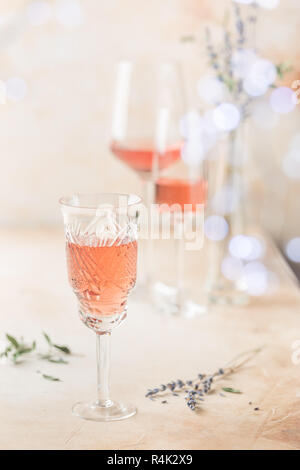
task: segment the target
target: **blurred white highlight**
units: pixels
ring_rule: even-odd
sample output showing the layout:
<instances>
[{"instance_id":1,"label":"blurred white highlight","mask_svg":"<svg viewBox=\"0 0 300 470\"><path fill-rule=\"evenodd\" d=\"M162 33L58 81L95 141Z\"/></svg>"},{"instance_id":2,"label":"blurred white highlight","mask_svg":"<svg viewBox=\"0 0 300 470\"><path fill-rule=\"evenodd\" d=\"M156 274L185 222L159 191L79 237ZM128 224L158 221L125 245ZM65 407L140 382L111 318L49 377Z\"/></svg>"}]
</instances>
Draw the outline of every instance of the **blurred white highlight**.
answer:
<instances>
[{"instance_id":1,"label":"blurred white highlight","mask_svg":"<svg viewBox=\"0 0 300 470\"><path fill-rule=\"evenodd\" d=\"M203 117L195 110L191 110L180 119L180 133L186 139L182 152L182 160L187 164L192 165L199 164L205 157L207 152L211 149L218 139L218 131L211 118L211 115L208 111Z\"/></svg>"},{"instance_id":2,"label":"blurred white highlight","mask_svg":"<svg viewBox=\"0 0 300 470\"><path fill-rule=\"evenodd\" d=\"M268 9L274 9L279 6L280 0L256 0L257 4L263 8Z\"/></svg>"},{"instance_id":3,"label":"blurred white highlight","mask_svg":"<svg viewBox=\"0 0 300 470\"><path fill-rule=\"evenodd\" d=\"M0 82L0 104L6 104L7 93L6 92L6 88L5 81L4 83L1 79Z\"/></svg>"},{"instance_id":4,"label":"blurred white highlight","mask_svg":"<svg viewBox=\"0 0 300 470\"><path fill-rule=\"evenodd\" d=\"M273 91L270 97L270 104L273 110L278 113L281 114L286 114L294 110L294 109L296 105L294 98L294 93L290 88L286 87L279 87Z\"/></svg>"},{"instance_id":5,"label":"blurred white highlight","mask_svg":"<svg viewBox=\"0 0 300 470\"><path fill-rule=\"evenodd\" d=\"M297 237L292 239L286 244L285 251L287 256L292 262L296 263L300 263L300 237Z\"/></svg>"},{"instance_id":6,"label":"blurred white highlight","mask_svg":"<svg viewBox=\"0 0 300 470\"><path fill-rule=\"evenodd\" d=\"M227 236L229 228L228 224L224 217L222 217L218 215L212 215L208 217L207 217L204 223L204 232L207 238L213 241L219 241L223 240Z\"/></svg>"},{"instance_id":7,"label":"blurred white highlight","mask_svg":"<svg viewBox=\"0 0 300 470\"><path fill-rule=\"evenodd\" d=\"M257 58L256 54L253 50L249 49L239 49L233 53L232 61L231 64L233 69L234 75L238 78L242 78L242 79L246 78L249 74L252 66Z\"/></svg>"},{"instance_id":8,"label":"blurred white highlight","mask_svg":"<svg viewBox=\"0 0 300 470\"><path fill-rule=\"evenodd\" d=\"M159 153L163 154L165 152L167 143L167 139L169 120L170 116L169 115L169 109L167 108L160 108L158 112L157 122L156 124L155 141L156 149Z\"/></svg>"},{"instance_id":9,"label":"blurred white highlight","mask_svg":"<svg viewBox=\"0 0 300 470\"><path fill-rule=\"evenodd\" d=\"M210 104L216 104L220 102L225 99L226 95L226 87L224 83L217 79L212 77L203 77L198 83L197 89L200 97L206 102Z\"/></svg>"},{"instance_id":10,"label":"blurred white highlight","mask_svg":"<svg viewBox=\"0 0 300 470\"><path fill-rule=\"evenodd\" d=\"M26 95L28 90L27 85L24 79L19 77L12 77L7 80L5 84L7 97L9 100L14 102L18 102L25 98Z\"/></svg>"},{"instance_id":11,"label":"blurred white highlight","mask_svg":"<svg viewBox=\"0 0 300 470\"><path fill-rule=\"evenodd\" d=\"M27 17L30 24L34 26L39 26L49 21L52 15L52 11L50 6L48 2L44 1L36 1L28 5L27 10Z\"/></svg>"},{"instance_id":12,"label":"blurred white highlight","mask_svg":"<svg viewBox=\"0 0 300 470\"><path fill-rule=\"evenodd\" d=\"M276 67L268 60L260 58L255 59L257 60L252 59L248 72L246 75L243 87L247 94L251 96L260 96L265 94L270 86L275 82L277 75Z\"/></svg>"},{"instance_id":13,"label":"blurred white highlight","mask_svg":"<svg viewBox=\"0 0 300 470\"><path fill-rule=\"evenodd\" d=\"M64 26L68 28L75 28L81 26L83 23L84 18L82 8L79 2L75 0L58 0L56 3L56 17L58 21Z\"/></svg>"},{"instance_id":14,"label":"blurred white highlight","mask_svg":"<svg viewBox=\"0 0 300 470\"><path fill-rule=\"evenodd\" d=\"M191 110L180 119L180 124L179 122L181 136L187 139L190 137L192 137L200 135L202 127L202 120L200 114L195 110Z\"/></svg>"},{"instance_id":15,"label":"blurred white highlight","mask_svg":"<svg viewBox=\"0 0 300 470\"><path fill-rule=\"evenodd\" d=\"M128 113L129 92L130 88L130 84L132 72L132 62L128 61L121 61L117 67L117 77L116 82L114 102L113 111L112 134L113 139L120 140L124 139L127 131Z\"/></svg>"},{"instance_id":16,"label":"blurred white highlight","mask_svg":"<svg viewBox=\"0 0 300 470\"><path fill-rule=\"evenodd\" d=\"M225 258L222 260L221 270L224 277L230 280L235 281L239 279L242 273L243 268L243 264L241 260L229 256Z\"/></svg>"},{"instance_id":17,"label":"blurred white highlight","mask_svg":"<svg viewBox=\"0 0 300 470\"><path fill-rule=\"evenodd\" d=\"M241 117L238 107L231 103L223 103L213 110L213 121L217 128L221 131L230 131L236 129L240 121Z\"/></svg>"},{"instance_id":18,"label":"blurred white highlight","mask_svg":"<svg viewBox=\"0 0 300 470\"><path fill-rule=\"evenodd\" d=\"M242 282L248 294L252 296L258 296L262 295L268 291L269 285L269 274L267 269L262 263L258 262L251 262L246 265L243 270L242 278Z\"/></svg>"},{"instance_id":19,"label":"blurred white highlight","mask_svg":"<svg viewBox=\"0 0 300 470\"><path fill-rule=\"evenodd\" d=\"M249 5L255 2L253 1L255 0L234 0L235 3L246 4L244 5Z\"/></svg>"},{"instance_id":20,"label":"blurred white highlight","mask_svg":"<svg viewBox=\"0 0 300 470\"><path fill-rule=\"evenodd\" d=\"M261 258L264 253L264 247L261 241L255 237L251 236L241 235L237 235L230 240L229 247L229 251L232 256L236 258L243 259L249 261L255 260Z\"/></svg>"}]
</instances>

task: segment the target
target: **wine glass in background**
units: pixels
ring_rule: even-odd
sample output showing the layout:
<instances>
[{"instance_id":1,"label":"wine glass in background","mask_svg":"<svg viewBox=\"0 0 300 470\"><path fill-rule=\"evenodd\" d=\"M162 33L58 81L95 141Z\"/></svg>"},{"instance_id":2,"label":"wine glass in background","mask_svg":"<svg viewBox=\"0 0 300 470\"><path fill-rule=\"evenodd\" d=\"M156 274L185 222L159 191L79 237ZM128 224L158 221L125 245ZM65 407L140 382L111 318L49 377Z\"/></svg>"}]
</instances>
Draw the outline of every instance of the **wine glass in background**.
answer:
<instances>
[{"instance_id":1,"label":"wine glass in background","mask_svg":"<svg viewBox=\"0 0 300 470\"><path fill-rule=\"evenodd\" d=\"M111 141L110 148L114 155L137 173L142 183L144 204L149 209L154 197L153 174L154 164L161 170L170 167L179 159L182 146L182 139L179 132L179 121L184 109L184 99L183 84L180 67L176 62L161 62L141 59L136 61L122 60L117 65L114 103L113 108ZM165 106L169 109L168 122L168 139L163 149L157 147L155 143L155 137L157 126L158 110ZM152 246L150 237L144 247L145 251L143 255L146 261L142 262L144 279L140 283L147 288L151 280Z\"/></svg>"},{"instance_id":2,"label":"wine glass in background","mask_svg":"<svg viewBox=\"0 0 300 470\"><path fill-rule=\"evenodd\" d=\"M136 277L137 249L137 219L141 200L138 196L115 194L96 194L92 195L76 195L60 199L60 203L64 220L68 274L70 284L78 300L79 314L82 322L96 333L97 356L98 397L94 403L77 403L73 408L73 414L85 419L97 421L110 421L128 418L136 413L135 407L112 401L109 394L109 347L111 331L123 321L127 314L127 296L135 285Z\"/></svg>"},{"instance_id":3,"label":"wine glass in background","mask_svg":"<svg viewBox=\"0 0 300 470\"><path fill-rule=\"evenodd\" d=\"M157 165L154 171L154 179L155 185L154 198L161 216L161 220L171 223L173 230L173 252L168 252L168 271L173 273L173 278L159 279L164 269L159 270L158 279L153 284L153 289L152 293L154 302L157 308L164 313L189 317L206 313L206 305L204 291L201 304L192 299L187 290L187 276L191 284L192 274L185 269L185 259L188 251L195 252L202 248L204 235L204 210L206 205L208 189L208 181L206 155L207 147L207 133L201 132L204 122L196 111L192 111L182 116L180 127L184 142L180 157L172 167L164 168ZM169 111L166 106L159 110L158 122L155 140L157 149L163 149L168 141L169 125ZM170 244L167 245L166 251L170 248ZM195 279L200 275L198 270ZM197 288L199 292L201 288L198 284Z\"/></svg>"}]
</instances>

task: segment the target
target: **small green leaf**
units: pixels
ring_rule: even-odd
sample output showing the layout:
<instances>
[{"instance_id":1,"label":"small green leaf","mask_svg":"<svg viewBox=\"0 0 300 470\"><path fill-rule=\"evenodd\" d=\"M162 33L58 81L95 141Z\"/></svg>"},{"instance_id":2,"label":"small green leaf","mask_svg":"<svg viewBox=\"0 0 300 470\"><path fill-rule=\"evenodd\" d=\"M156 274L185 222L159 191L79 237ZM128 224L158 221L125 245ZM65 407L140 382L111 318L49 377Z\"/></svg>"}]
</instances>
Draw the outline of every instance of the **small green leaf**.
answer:
<instances>
[{"instance_id":1,"label":"small green leaf","mask_svg":"<svg viewBox=\"0 0 300 470\"><path fill-rule=\"evenodd\" d=\"M61 380L59 378L44 374L42 374L42 377L47 380L56 382L60 382Z\"/></svg>"},{"instance_id":2,"label":"small green leaf","mask_svg":"<svg viewBox=\"0 0 300 470\"><path fill-rule=\"evenodd\" d=\"M53 344L53 348L54 347L62 352L66 354L71 354L71 350L68 348L70 347L58 345L57 344Z\"/></svg>"},{"instance_id":3,"label":"small green leaf","mask_svg":"<svg viewBox=\"0 0 300 470\"><path fill-rule=\"evenodd\" d=\"M23 355L26 354L30 353L34 350L31 348L24 348L26 347L18 349L13 355L12 358L14 363L17 363L18 358Z\"/></svg>"},{"instance_id":4,"label":"small green leaf","mask_svg":"<svg viewBox=\"0 0 300 470\"><path fill-rule=\"evenodd\" d=\"M50 338L48 334L44 332L43 331L43 335L46 340L51 347L52 345L52 343Z\"/></svg>"},{"instance_id":5,"label":"small green leaf","mask_svg":"<svg viewBox=\"0 0 300 470\"><path fill-rule=\"evenodd\" d=\"M49 358L48 361L52 363L61 364L68 364L70 363L62 358Z\"/></svg>"},{"instance_id":6,"label":"small green leaf","mask_svg":"<svg viewBox=\"0 0 300 470\"><path fill-rule=\"evenodd\" d=\"M229 387L223 387L222 390L229 393L239 394L243 394L242 393L240 390L231 388Z\"/></svg>"},{"instance_id":7,"label":"small green leaf","mask_svg":"<svg viewBox=\"0 0 300 470\"><path fill-rule=\"evenodd\" d=\"M236 82L229 76L223 76L223 80L225 84L228 88L231 93L236 87Z\"/></svg>"},{"instance_id":8,"label":"small green leaf","mask_svg":"<svg viewBox=\"0 0 300 470\"><path fill-rule=\"evenodd\" d=\"M12 336L8 334L6 334L6 337L11 344L17 349L21 346L19 344L15 337Z\"/></svg>"},{"instance_id":9,"label":"small green leaf","mask_svg":"<svg viewBox=\"0 0 300 470\"><path fill-rule=\"evenodd\" d=\"M22 348L18 350L16 354L21 355L29 353L33 351L33 348Z\"/></svg>"},{"instance_id":10,"label":"small green leaf","mask_svg":"<svg viewBox=\"0 0 300 470\"><path fill-rule=\"evenodd\" d=\"M47 360L49 362L59 364L68 364L68 361L67 361L62 358L53 356L51 354L47 354L45 355L40 355L40 358L43 360Z\"/></svg>"},{"instance_id":11,"label":"small green leaf","mask_svg":"<svg viewBox=\"0 0 300 470\"><path fill-rule=\"evenodd\" d=\"M282 79L286 73L292 72L293 68L290 64L284 62L279 64L276 67L277 73L280 79Z\"/></svg>"},{"instance_id":12,"label":"small green leaf","mask_svg":"<svg viewBox=\"0 0 300 470\"><path fill-rule=\"evenodd\" d=\"M0 354L0 358L4 357L8 357L8 353L11 352L11 348L12 350L11 346L9 346Z\"/></svg>"},{"instance_id":13,"label":"small green leaf","mask_svg":"<svg viewBox=\"0 0 300 470\"><path fill-rule=\"evenodd\" d=\"M181 42L194 42L196 38L194 37L196 36L190 35L185 35L186 36L182 36L180 39Z\"/></svg>"}]
</instances>

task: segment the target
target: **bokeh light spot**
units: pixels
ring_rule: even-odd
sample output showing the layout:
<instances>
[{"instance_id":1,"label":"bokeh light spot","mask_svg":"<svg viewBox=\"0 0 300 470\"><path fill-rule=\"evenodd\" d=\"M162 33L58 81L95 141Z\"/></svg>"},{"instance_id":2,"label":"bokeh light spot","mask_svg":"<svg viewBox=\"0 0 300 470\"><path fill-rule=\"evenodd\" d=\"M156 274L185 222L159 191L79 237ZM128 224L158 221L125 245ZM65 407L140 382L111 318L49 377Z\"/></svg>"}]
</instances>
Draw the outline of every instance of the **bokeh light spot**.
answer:
<instances>
[{"instance_id":1,"label":"bokeh light spot","mask_svg":"<svg viewBox=\"0 0 300 470\"><path fill-rule=\"evenodd\" d=\"M294 110L294 109L296 105L294 99L294 93L290 88L286 87L279 87L273 91L270 97L270 104L272 108L274 111L279 113L280 114L286 114Z\"/></svg>"},{"instance_id":2,"label":"bokeh light spot","mask_svg":"<svg viewBox=\"0 0 300 470\"><path fill-rule=\"evenodd\" d=\"M1 79L0 81L0 104L6 104L6 101L7 95L5 81L4 83Z\"/></svg>"},{"instance_id":3,"label":"bokeh light spot","mask_svg":"<svg viewBox=\"0 0 300 470\"><path fill-rule=\"evenodd\" d=\"M236 235L230 240L228 249L229 249L230 254L234 257L242 259L247 259L248 255L249 257L251 253L251 242L247 236L243 235Z\"/></svg>"},{"instance_id":4,"label":"bokeh light spot","mask_svg":"<svg viewBox=\"0 0 300 470\"><path fill-rule=\"evenodd\" d=\"M198 83L197 88L199 96L206 102L210 104L216 104L224 99L226 95L226 85L219 80L215 78L209 77L203 77Z\"/></svg>"},{"instance_id":5,"label":"bokeh light spot","mask_svg":"<svg viewBox=\"0 0 300 470\"><path fill-rule=\"evenodd\" d=\"M68 28L75 28L81 26L83 23L83 13L82 8L79 2L75 0L58 0L56 7L56 16L58 21L64 26Z\"/></svg>"},{"instance_id":6,"label":"bokeh light spot","mask_svg":"<svg viewBox=\"0 0 300 470\"><path fill-rule=\"evenodd\" d=\"M255 97L264 95L272 84L275 82L277 75L276 67L268 60L261 58L257 58L250 63L248 72L245 77L243 84L244 91L249 95Z\"/></svg>"},{"instance_id":7,"label":"bokeh light spot","mask_svg":"<svg viewBox=\"0 0 300 470\"><path fill-rule=\"evenodd\" d=\"M208 112L202 117L196 110L192 110L182 117L180 121L180 133L186 142L182 150L182 159L186 164L190 164L192 165L197 164L205 158L207 151L211 149L216 142L218 137L218 132Z\"/></svg>"},{"instance_id":8,"label":"bokeh light spot","mask_svg":"<svg viewBox=\"0 0 300 470\"><path fill-rule=\"evenodd\" d=\"M239 109L234 104L230 103L223 103L213 110L213 119L216 126L219 130L224 131L230 131L236 129L240 121L241 117Z\"/></svg>"},{"instance_id":9,"label":"bokeh light spot","mask_svg":"<svg viewBox=\"0 0 300 470\"><path fill-rule=\"evenodd\" d=\"M205 156L203 145L200 138L190 138L185 142L181 152L181 156L183 161L188 165L196 165L200 163L203 159Z\"/></svg>"},{"instance_id":10,"label":"bokeh light spot","mask_svg":"<svg viewBox=\"0 0 300 470\"><path fill-rule=\"evenodd\" d=\"M224 277L230 280L235 281L239 279L242 273L243 268L243 264L241 260L228 256L223 259L221 267L222 275L223 273Z\"/></svg>"},{"instance_id":11,"label":"bokeh light spot","mask_svg":"<svg viewBox=\"0 0 300 470\"><path fill-rule=\"evenodd\" d=\"M195 110L191 110L180 119L179 127L181 136L186 139L200 136L202 127L202 122L200 114L196 111Z\"/></svg>"},{"instance_id":12,"label":"bokeh light spot","mask_svg":"<svg viewBox=\"0 0 300 470\"><path fill-rule=\"evenodd\" d=\"M248 236L247 238L251 245L251 250L249 254L244 259L251 261L256 260L260 258L264 255L265 249L265 247L262 241L257 238L253 236Z\"/></svg>"},{"instance_id":13,"label":"bokeh light spot","mask_svg":"<svg viewBox=\"0 0 300 470\"><path fill-rule=\"evenodd\" d=\"M269 9L274 9L279 6L280 0L256 0L258 5L262 7L262 8Z\"/></svg>"},{"instance_id":14,"label":"bokeh light spot","mask_svg":"<svg viewBox=\"0 0 300 470\"><path fill-rule=\"evenodd\" d=\"M291 239L287 244L285 250L287 256L291 261L296 263L300 263L300 237L298 237Z\"/></svg>"},{"instance_id":15,"label":"bokeh light spot","mask_svg":"<svg viewBox=\"0 0 300 470\"><path fill-rule=\"evenodd\" d=\"M236 235L230 240L229 245L229 251L232 256L236 258L243 259L247 261L253 261L258 259L262 257L265 251L265 248L261 240L253 236L240 235Z\"/></svg>"},{"instance_id":16,"label":"bokeh light spot","mask_svg":"<svg viewBox=\"0 0 300 470\"><path fill-rule=\"evenodd\" d=\"M243 283L245 287L248 294L252 296L259 296L264 294L268 291L269 285L269 274L267 269L262 263L258 262L251 262L244 267L242 277Z\"/></svg>"},{"instance_id":17,"label":"bokeh light spot","mask_svg":"<svg viewBox=\"0 0 300 470\"><path fill-rule=\"evenodd\" d=\"M212 215L208 217L207 217L204 224L204 231L207 238L214 241L220 241L226 238L229 229L228 224L224 217L217 215Z\"/></svg>"},{"instance_id":18,"label":"bokeh light spot","mask_svg":"<svg viewBox=\"0 0 300 470\"><path fill-rule=\"evenodd\" d=\"M252 4L254 1L255 0L234 0L235 3L238 3L248 5Z\"/></svg>"},{"instance_id":19,"label":"bokeh light spot","mask_svg":"<svg viewBox=\"0 0 300 470\"><path fill-rule=\"evenodd\" d=\"M24 79L19 77L12 77L7 80L5 84L6 88L6 94L8 99L14 102L18 102L25 98L26 95L28 90L27 85Z\"/></svg>"},{"instance_id":20,"label":"bokeh light spot","mask_svg":"<svg viewBox=\"0 0 300 470\"><path fill-rule=\"evenodd\" d=\"M52 14L51 8L48 2L44 1L36 1L28 5L27 10L27 17L30 24L34 26L38 26L43 24L47 22L51 17L51 12Z\"/></svg>"},{"instance_id":21,"label":"bokeh light spot","mask_svg":"<svg viewBox=\"0 0 300 470\"><path fill-rule=\"evenodd\" d=\"M257 57L254 51L250 49L239 49L233 53L233 55L231 63L234 73L234 74L237 78L241 78L243 79L247 77L250 72L251 68Z\"/></svg>"},{"instance_id":22,"label":"bokeh light spot","mask_svg":"<svg viewBox=\"0 0 300 470\"><path fill-rule=\"evenodd\" d=\"M243 83L243 87L245 92L250 96L256 97L264 95L267 91L269 86L265 83L260 81L255 80L251 77L248 77Z\"/></svg>"}]
</instances>

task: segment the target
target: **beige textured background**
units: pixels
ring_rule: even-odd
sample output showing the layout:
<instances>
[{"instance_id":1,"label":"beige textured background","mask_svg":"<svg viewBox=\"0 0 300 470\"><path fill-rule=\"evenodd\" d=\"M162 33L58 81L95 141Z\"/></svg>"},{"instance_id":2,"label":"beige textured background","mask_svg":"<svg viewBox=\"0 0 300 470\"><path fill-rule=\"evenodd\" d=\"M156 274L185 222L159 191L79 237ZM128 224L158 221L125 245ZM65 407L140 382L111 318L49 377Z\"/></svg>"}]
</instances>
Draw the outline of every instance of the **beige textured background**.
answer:
<instances>
[{"instance_id":1,"label":"beige textured background","mask_svg":"<svg viewBox=\"0 0 300 470\"><path fill-rule=\"evenodd\" d=\"M114 190L123 191L139 191L139 181L135 174L113 158L108 150L114 63L119 58L138 55L164 55L178 58L184 63L191 102L195 94L195 84L205 70L206 59L203 44L203 29L205 24L216 24L214 31L218 33L229 0L125 0L78 0L82 15L77 27L69 27L59 21L57 15L62 1L49 0L52 18L41 26L31 26L26 19L26 6L33 2L17 0L0 0L0 23L4 24L8 14L18 12L9 40L0 33L0 80L6 80L12 76L22 77L27 82L28 92L24 100L0 106L1 177L0 182L1 225L24 226L51 225L61 223L57 200L60 195L73 192ZM253 208L257 218L278 239L284 241L299 234L300 228L298 223L300 182L290 181L282 172L281 161L288 148L288 140L299 128L299 109L281 119L279 125L270 131L253 128L255 139L251 149L253 158L249 175L252 179L256 204ZM276 62L289 61L295 65L294 72L284 79L287 85L300 76L300 68L298 73L300 9L298 0L283 0L276 10L262 12L258 33L257 42L263 54ZM197 44L181 44L179 38L188 33L196 34L199 39Z\"/></svg>"}]
</instances>

